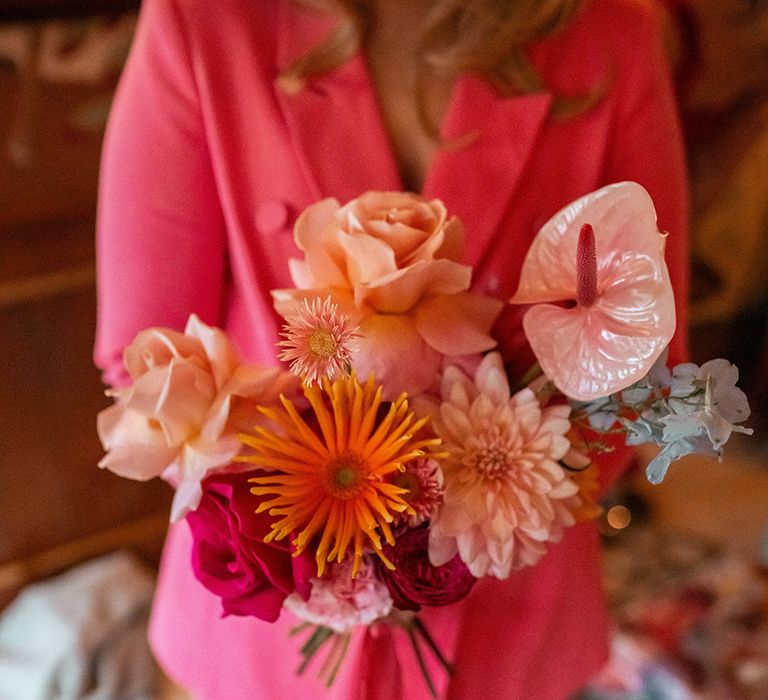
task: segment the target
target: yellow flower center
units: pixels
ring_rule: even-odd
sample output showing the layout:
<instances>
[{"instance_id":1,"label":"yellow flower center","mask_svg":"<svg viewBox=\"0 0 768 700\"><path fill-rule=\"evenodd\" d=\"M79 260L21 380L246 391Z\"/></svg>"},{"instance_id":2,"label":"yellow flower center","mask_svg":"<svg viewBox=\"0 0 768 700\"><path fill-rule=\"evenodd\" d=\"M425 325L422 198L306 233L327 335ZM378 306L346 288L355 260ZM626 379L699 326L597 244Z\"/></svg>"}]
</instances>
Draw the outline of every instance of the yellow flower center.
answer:
<instances>
[{"instance_id":1,"label":"yellow flower center","mask_svg":"<svg viewBox=\"0 0 768 700\"><path fill-rule=\"evenodd\" d=\"M332 332L325 328L319 328L312 331L308 343L310 351L315 355L327 359L333 357L337 350L338 344Z\"/></svg>"},{"instance_id":2,"label":"yellow flower center","mask_svg":"<svg viewBox=\"0 0 768 700\"><path fill-rule=\"evenodd\" d=\"M366 464L361 458L352 454L342 454L327 465L325 488L328 494L335 498L346 500L356 497L360 492L365 482Z\"/></svg>"}]
</instances>

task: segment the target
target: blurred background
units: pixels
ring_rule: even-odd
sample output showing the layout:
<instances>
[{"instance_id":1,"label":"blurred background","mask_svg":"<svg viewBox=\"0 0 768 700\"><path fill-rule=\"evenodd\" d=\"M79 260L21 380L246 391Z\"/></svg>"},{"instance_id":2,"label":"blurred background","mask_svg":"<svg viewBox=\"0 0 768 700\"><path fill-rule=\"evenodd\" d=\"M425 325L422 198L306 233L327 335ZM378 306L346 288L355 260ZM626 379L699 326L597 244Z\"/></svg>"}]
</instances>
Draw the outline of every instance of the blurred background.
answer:
<instances>
[{"instance_id":1,"label":"blurred background","mask_svg":"<svg viewBox=\"0 0 768 700\"><path fill-rule=\"evenodd\" d=\"M90 357L95 322L94 225L100 145L113 91L131 42L138 0L0 0L0 447L0 700L67 698L176 698L176 692L158 671L144 642L146 618L172 494L163 483L135 484L95 468L102 453L95 431L95 414L109 403ZM605 581L615 620L614 659L583 697L640 700L647 698L768 698L768 244L768 4L763 0L638 0L664 5L670 61L674 70L692 177L693 225L691 315L692 360L700 362L723 355L738 365L753 408L754 437L730 442L725 462L692 457L676 464L662 487L650 487L639 474L607 497L601 525L605 541ZM639 467L650 453L639 454Z\"/></svg>"}]
</instances>

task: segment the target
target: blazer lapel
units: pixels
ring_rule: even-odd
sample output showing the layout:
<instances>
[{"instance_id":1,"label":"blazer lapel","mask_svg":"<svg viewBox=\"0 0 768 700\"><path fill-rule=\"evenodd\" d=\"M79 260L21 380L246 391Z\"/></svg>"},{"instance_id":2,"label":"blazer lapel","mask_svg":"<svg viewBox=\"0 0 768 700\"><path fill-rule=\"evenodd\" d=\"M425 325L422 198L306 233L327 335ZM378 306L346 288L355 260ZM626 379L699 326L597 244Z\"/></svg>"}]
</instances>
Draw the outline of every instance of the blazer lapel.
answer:
<instances>
[{"instance_id":1,"label":"blazer lapel","mask_svg":"<svg viewBox=\"0 0 768 700\"><path fill-rule=\"evenodd\" d=\"M516 187L532 156L533 148L550 108L553 95L545 93L501 98L487 82L473 76L466 76L459 80L441 132L449 145L437 152L427 176L424 191L425 196L443 199L449 212L456 214L464 223L467 238L466 255L468 264L477 264L504 216ZM459 144L452 148L451 141Z\"/></svg>"},{"instance_id":2,"label":"blazer lapel","mask_svg":"<svg viewBox=\"0 0 768 700\"><path fill-rule=\"evenodd\" d=\"M466 262L476 265L497 230L519 181L526 169L552 101L549 92L502 99L488 83L468 74L457 81L441 130L447 145L437 151L427 172L423 195L444 200L448 211L462 219L467 232ZM397 191L403 188L389 137L386 131L363 55L359 53L330 73L310 79L299 89L290 92L276 86L278 102L314 199L333 196L345 203L367 190ZM333 30L333 23L322 16L303 11L287 2L282 4L278 40L278 66L282 69Z\"/></svg>"},{"instance_id":3,"label":"blazer lapel","mask_svg":"<svg viewBox=\"0 0 768 700\"><path fill-rule=\"evenodd\" d=\"M287 91L276 84L277 98L313 196L317 199L334 196L344 203L367 190L395 191L403 188L388 136L385 130L362 53L358 52L354 57L329 73L309 79L299 90ZM279 68L283 68L334 28L327 19L297 9L287 2L282 4L278 42Z\"/></svg>"}]
</instances>

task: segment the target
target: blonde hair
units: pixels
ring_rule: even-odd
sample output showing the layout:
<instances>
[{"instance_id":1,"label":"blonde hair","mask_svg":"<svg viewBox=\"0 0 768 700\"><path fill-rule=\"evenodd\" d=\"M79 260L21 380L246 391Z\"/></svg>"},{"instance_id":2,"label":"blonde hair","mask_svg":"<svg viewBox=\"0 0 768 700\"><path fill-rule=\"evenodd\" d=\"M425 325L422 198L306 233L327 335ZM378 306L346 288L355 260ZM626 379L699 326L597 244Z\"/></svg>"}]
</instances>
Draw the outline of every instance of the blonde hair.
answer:
<instances>
[{"instance_id":1,"label":"blonde hair","mask_svg":"<svg viewBox=\"0 0 768 700\"><path fill-rule=\"evenodd\" d=\"M426 116L423 95L425 82L436 73L452 77L469 72L483 76L501 95L528 94L543 91L547 87L525 55L525 49L530 43L544 38L566 25L581 5L583 0L435 0L429 7L420 46L419 89L418 100L422 120L434 135L435 129ZM304 79L327 72L351 58L365 42L374 22L374 0L297 0L311 9L338 14L341 20L332 34L284 70L282 77L286 83L300 84ZM596 100L596 94L579 97L556 96L553 111L556 116L565 117L591 106Z\"/></svg>"}]
</instances>

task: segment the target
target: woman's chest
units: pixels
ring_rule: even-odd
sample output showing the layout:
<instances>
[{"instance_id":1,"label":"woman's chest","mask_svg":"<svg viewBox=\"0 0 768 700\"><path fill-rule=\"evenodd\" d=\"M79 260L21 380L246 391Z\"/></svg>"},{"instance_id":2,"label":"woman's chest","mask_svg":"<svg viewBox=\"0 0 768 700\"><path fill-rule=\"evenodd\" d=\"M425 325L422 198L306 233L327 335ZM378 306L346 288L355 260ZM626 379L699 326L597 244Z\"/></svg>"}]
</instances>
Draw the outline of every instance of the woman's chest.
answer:
<instances>
[{"instance_id":1,"label":"woman's chest","mask_svg":"<svg viewBox=\"0 0 768 700\"><path fill-rule=\"evenodd\" d=\"M399 106L410 102L407 95L385 90L389 97L382 101L360 55L329 74L309 80L296 91L282 91L274 73L265 75L263 64L247 62L242 56L228 84L211 81L201 101L222 210L231 242L230 256L235 267L244 255L249 265L258 265L258 282L275 287L289 285L288 260L299 255L291 234L295 220L310 203L333 196L343 203L369 190L407 190L401 171L409 171L414 180L422 181L424 196L442 199L450 212L462 219L466 233L466 260L478 268L476 280L480 281L488 268L497 279L488 284L503 294L516 283L516 269L537 229L562 206L601 184L602 149L594 145L607 142L608 120L598 113L563 125L549 118L551 96L541 94L502 99L478 80L467 78L458 81L444 116L445 141L439 143L411 125L415 113L398 116Z\"/></svg>"}]
</instances>

